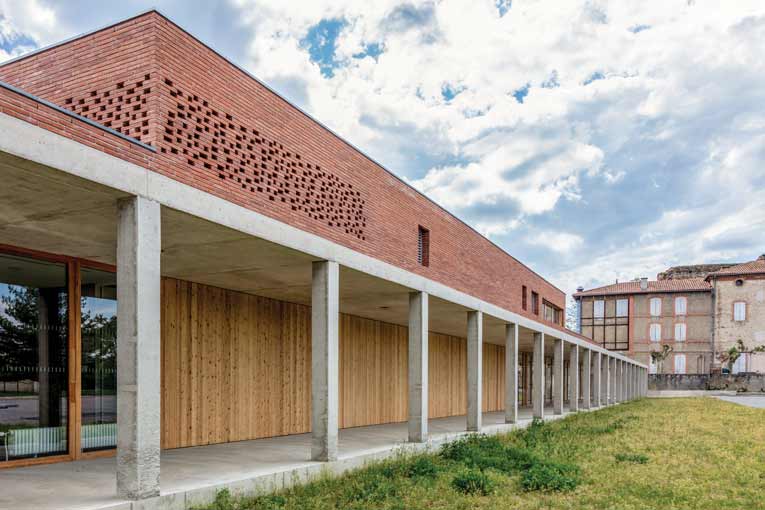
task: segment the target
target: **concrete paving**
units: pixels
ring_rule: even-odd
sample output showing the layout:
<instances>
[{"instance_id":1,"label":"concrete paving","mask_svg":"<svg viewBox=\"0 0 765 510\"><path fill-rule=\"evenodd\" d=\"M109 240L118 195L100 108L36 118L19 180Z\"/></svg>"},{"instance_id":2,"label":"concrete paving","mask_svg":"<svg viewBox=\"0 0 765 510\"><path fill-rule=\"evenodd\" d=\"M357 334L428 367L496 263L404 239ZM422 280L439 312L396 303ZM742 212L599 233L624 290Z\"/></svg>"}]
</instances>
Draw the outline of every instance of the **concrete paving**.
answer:
<instances>
[{"instance_id":1,"label":"concrete paving","mask_svg":"<svg viewBox=\"0 0 765 510\"><path fill-rule=\"evenodd\" d=\"M116 459L112 457L4 470L0 470L0 509L29 510L92 510L106 508L117 510L134 510L146 508L187 508L192 505L209 501L217 489L227 486L234 492L251 493L255 490L276 490L319 474L323 470L340 472L362 466L366 462L392 455L401 450L434 448L463 434L466 428L466 416L429 420L431 442L425 446L407 443L407 423L401 423L344 429L339 434L339 460L330 464L310 461L311 435L306 434L163 451L161 455L161 497L147 506L129 503L116 495ZM519 424L505 425L503 412L484 413L482 432L499 433L528 425L531 420L531 409L519 409ZM559 419L548 408L545 415L549 419Z\"/></svg>"},{"instance_id":2,"label":"concrete paving","mask_svg":"<svg viewBox=\"0 0 765 510\"><path fill-rule=\"evenodd\" d=\"M765 395L740 395L736 396L719 396L715 397L725 401L726 401L750 407L757 408L765 409Z\"/></svg>"}]
</instances>

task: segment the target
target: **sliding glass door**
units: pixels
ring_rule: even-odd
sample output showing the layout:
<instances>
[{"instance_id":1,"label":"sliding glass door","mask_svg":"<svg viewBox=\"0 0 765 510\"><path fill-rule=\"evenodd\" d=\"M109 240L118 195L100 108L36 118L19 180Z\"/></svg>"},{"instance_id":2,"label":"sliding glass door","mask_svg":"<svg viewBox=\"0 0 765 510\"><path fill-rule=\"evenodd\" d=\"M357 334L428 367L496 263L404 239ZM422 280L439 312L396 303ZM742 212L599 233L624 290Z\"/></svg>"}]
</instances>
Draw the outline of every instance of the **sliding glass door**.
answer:
<instances>
[{"instance_id":1,"label":"sliding glass door","mask_svg":"<svg viewBox=\"0 0 765 510\"><path fill-rule=\"evenodd\" d=\"M80 274L81 283L80 314L82 351L81 362L81 448L83 452L112 448L116 447L116 354L117 328L116 273L82 267Z\"/></svg>"},{"instance_id":2,"label":"sliding glass door","mask_svg":"<svg viewBox=\"0 0 765 510\"><path fill-rule=\"evenodd\" d=\"M69 299L66 264L0 254L0 462L22 459L64 454L68 453L68 343Z\"/></svg>"}]
</instances>

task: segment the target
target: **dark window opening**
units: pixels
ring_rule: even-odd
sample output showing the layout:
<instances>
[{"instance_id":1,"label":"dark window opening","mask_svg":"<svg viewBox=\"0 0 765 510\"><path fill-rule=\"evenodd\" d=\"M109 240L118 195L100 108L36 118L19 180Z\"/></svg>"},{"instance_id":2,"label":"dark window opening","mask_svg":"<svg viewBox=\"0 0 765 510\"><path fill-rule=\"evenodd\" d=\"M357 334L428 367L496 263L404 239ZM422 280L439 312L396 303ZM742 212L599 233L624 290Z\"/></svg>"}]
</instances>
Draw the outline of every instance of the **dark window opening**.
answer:
<instances>
[{"instance_id":1,"label":"dark window opening","mask_svg":"<svg viewBox=\"0 0 765 510\"><path fill-rule=\"evenodd\" d=\"M524 286L522 286L522 308L524 311L527 310L527 288L524 284Z\"/></svg>"},{"instance_id":2,"label":"dark window opening","mask_svg":"<svg viewBox=\"0 0 765 510\"><path fill-rule=\"evenodd\" d=\"M421 226L418 226L418 263L423 266L429 266L429 246L430 248L429 230Z\"/></svg>"},{"instance_id":3,"label":"dark window opening","mask_svg":"<svg viewBox=\"0 0 765 510\"><path fill-rule=\"evenodd\" d=\"M532 291L531 295L532 307L532 311L535 315L539 315L539 296L537 292Z\"/></svg>"}]
</instances>

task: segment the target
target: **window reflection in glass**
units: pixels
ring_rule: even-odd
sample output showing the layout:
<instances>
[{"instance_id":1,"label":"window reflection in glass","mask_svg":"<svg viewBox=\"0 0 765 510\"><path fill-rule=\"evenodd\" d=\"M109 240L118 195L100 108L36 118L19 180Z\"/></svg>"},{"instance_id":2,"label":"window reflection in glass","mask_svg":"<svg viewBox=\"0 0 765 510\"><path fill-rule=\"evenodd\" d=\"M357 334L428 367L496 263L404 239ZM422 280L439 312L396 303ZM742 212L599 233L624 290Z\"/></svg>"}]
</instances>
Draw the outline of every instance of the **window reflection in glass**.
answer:
<instances>
[{"instance_id":1,"label":"window reflection in glass","mask_svg":"<svg viewBox=\"0 0 765 510\"><path fill-rule=\"evenodd\" d=\"M88 451L116 447L116 350L117 328L116 274L84 267L81 271L81 327L82 349L82 420L81 441L82 451Z\"/></svg>"},{"instance_id":2,"label":"window reflection in glass","mask_svg":"<svg viewBox=\"0 0 765 510\"><path fill-rule=\"evenodd\" d=\"M66 265L8 255L0 255L0 462L67 453L67 413L68 391L67 365L68 345L68 301Z\"/></svg>"}]
</instances>

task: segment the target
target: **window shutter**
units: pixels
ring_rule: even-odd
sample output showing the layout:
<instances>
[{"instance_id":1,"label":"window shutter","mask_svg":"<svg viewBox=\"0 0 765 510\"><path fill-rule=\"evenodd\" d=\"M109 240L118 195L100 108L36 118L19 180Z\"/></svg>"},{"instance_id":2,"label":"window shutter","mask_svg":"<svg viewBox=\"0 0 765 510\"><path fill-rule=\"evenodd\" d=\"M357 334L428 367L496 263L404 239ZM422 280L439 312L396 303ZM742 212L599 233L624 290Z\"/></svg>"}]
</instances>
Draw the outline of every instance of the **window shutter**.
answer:
<instances>
[{"instance_id":1,"label":"window shutter","mask_svg":"<svg viewBox=\"0 0 765 510\"><path fill-rule=\"evenodd\" d=\"M687 311L687 297L676 297L675 300L675 315L686 315Z\"/></svg>"},{"instance_id":2,"label":"window shutter","mask_svg":"<svg viewBox=\"0 0 765 510\"><path fill-rule=\"evenodd\" d=\"M650 337L651 341L656 342L662 341L661 340L661 325L659 324L651 324L650 327Z\"/></svg>"},{"instance_id":3,"label":"window shutter","mask_svg":"<svg viewBox=\"0 0 765 510\"><path fill-rule=\"evenodd\" d=\"M746 320L746 302L734 302L734 321L742 321Z\"/></svg>"},{"instance_id":4,"label":"window shutter","mask_svg":"<svg viewBox=\"0 0 765 510\"><path fill-rule=\"evenodd\" d=\"M685 355L683 354L676 354L675 357L675 373L678 374L685 374Z\"/></svg>"},{"instance_id":5,"label":"window shutter","mask_svg":"<svg viewBox=\"0 0 765 510\"><path fill-rule=\"evenodd\" d=\"M660 316L661 314L661 298L651 298L650 303L650 310L651 316Z\"/></svg>"},{"instance_id":6,"label":"window shutter","mask_svg":"<svg viewBox=\"0 0 765 510\"><path fill-rule=\"evenodd\" d=\"M682 323L677 323L679 324L675 324L675 341L685 341L686 337L686 324Z\"/></svg>"}]
</instances>

